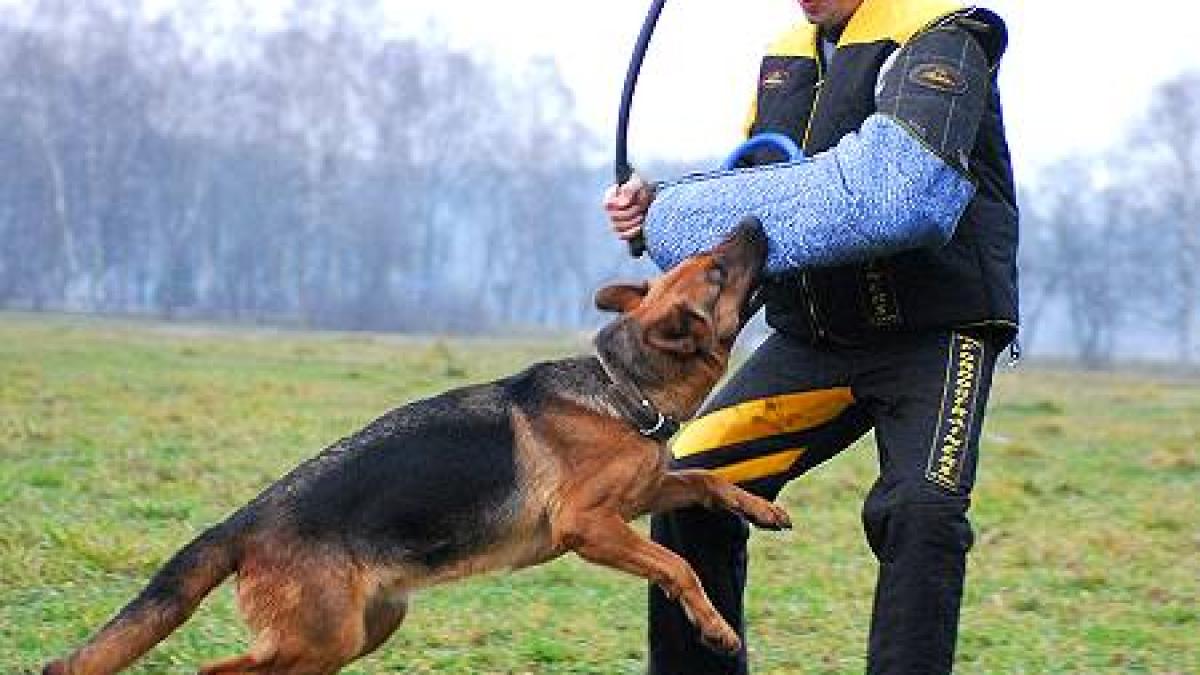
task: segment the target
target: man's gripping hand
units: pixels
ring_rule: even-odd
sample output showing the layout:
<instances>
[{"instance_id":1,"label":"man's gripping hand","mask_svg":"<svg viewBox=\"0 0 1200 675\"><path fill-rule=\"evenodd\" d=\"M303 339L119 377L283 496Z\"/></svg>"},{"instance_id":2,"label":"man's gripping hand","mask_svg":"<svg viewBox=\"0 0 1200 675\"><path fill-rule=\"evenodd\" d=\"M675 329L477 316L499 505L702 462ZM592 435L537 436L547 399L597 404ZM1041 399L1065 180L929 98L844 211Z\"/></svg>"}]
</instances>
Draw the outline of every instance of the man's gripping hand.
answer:
<instances>
[{"instance_id":1,"label":"man's gripping hand","mask_svg":"<svg viewBox=\"0 0 1200 675\"><path fill-rule=\"evenodd\" d=\"M611 185L606 191L603 197L603 208L608 217L611 229L622 240L633 240L641 234L646 215L654 198L654 188L635 172L628 181L620 185Z\"/></svg>"}]
</instances>

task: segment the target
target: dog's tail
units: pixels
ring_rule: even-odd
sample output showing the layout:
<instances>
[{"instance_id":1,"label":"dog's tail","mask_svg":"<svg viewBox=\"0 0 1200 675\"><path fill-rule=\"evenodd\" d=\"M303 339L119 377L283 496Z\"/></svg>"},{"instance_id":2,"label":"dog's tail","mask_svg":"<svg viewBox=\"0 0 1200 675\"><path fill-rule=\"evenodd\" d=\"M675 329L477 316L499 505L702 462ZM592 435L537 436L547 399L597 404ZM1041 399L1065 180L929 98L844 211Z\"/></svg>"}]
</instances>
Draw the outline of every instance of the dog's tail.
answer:
<instances>
[{"instance_id":1,"label":"dog's tail","mask_svg":"<svg viewBox=\"0 0 1200 675\"><path fill-rule=\"evenodd\" d=\"M148 651L189 618L204 597L237 568L237 535L241 529L232 518L209 529L179 551L155 574L146 587L86 644L68 656L45 665L42 675L106 675L120 671Z\"/></svg>"}]
</instances>

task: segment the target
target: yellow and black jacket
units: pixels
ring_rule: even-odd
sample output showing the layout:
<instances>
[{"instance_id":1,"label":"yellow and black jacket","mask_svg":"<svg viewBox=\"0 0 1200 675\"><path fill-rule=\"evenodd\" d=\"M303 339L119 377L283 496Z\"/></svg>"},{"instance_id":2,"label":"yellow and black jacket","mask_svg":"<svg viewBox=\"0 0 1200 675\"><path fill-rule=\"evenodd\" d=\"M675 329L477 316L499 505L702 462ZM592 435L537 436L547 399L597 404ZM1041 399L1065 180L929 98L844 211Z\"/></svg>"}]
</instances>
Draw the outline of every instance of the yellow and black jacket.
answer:
<instances>
[{"instance_id":1,"label":"yellow and black jacket","mask_svg":"<svg viewBox=\"0 0 1200 675\"><path fill-rule=\"evenodd\" d=\"M944 0L865 0L842 32L830 63L821 58L817 28L806 23L791 30L772 45L762 62L756 100L747 130L749 134L782 133L795 140L809 157L834 147L877 112L880 74L894 53L934 30L949 28L968 32L986 53L990 91L969 151L944 159L966 172L976 189L946 245L921 247L854 263L800 270L774 277L768 284L767 321L777 329L795 336L845 343L865 343L884 334L949 327L988 326L1011 338L1018 321L1016 265L1017 219L1014 184L995 76L1007 40L1004 24L995 14ZM937 78L939 72L915 73L907 76ZM772 158L763 154L749 163L768 163Z\"/></svg>"}]
</instances>

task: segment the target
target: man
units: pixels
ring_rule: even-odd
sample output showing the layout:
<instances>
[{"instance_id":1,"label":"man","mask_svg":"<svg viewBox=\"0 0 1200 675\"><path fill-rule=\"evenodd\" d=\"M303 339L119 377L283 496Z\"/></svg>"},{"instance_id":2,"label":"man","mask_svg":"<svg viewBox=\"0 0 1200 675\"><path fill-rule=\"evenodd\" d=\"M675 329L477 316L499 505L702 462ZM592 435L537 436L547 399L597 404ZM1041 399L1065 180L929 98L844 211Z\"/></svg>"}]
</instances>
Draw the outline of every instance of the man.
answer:
<instances>
[{"instance_id":1,"label":"man","mask_svg":"<svg viewBox=\"0 0 1200 675\"><path fill-rule=\"evenodd\" d=\"M803 149L804 160L781 163L779 154L756 149L741 163L754 169L722 172L652 188L637 177L606 192L604 204L614 232L623 239L644 238L651 258L665 269L714 240L745 216L758 216L769 235L767 322L775 330L675 440L672 449L677 467L709 468L772 500L785 484L839 453L870 429L875 429L881 471L863 506L863 529L880 564L868 648L869 673L948 673L952 668L966 556L974 538L966 516L977 463L979 435L996 356L1015 336L1018 316L1016 274L1017 211L995 75L1007 38L1002 20L986 10L968 9L947 0L798 0L808 22L782 36L764 57L748 134L783 133ZM654 538L689 559L720 612L742 633L747 527L739 518L693 508L657 517L651 522ZM660 675L747 673L746 651L727 656L706 649L677 607L652 588L650 603L650 672Z\"/></svg>"}]
</instances>

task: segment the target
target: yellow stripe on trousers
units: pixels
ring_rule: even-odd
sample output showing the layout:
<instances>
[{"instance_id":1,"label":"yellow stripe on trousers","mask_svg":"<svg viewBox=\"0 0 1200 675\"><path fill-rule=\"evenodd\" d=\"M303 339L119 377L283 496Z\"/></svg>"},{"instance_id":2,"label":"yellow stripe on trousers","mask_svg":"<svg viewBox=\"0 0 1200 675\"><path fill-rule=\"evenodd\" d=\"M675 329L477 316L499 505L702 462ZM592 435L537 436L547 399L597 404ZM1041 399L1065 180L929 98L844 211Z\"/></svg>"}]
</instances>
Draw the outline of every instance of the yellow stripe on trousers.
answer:
<instances>
[{"instance_id":1,"label":"yellow stripe on trousers","mask_svg":"<svg viewBox=\"0 0 1200 675\"><path fill-rule=\"evenodd\" d=\"M794 449L775 453L758 458L735 463L712 469L712 472L733 483L740 483L782 473L788 470L803 453L805 449Z\"/></svg>"},{"instance_id":2,"label":"yellow stripe on trousers","mask_svg":"<svg viewBox=\"0 0 1200 675\"><path fill-rule=\"evenodd\" d=\"M849 387L801 392L751 400L710 413L688 424L681 432L671 448L675 458L682 458L713 450L763 438L811 429L831 421L853 404L854 399Z\"/></svg>"}]
</instances>

